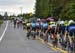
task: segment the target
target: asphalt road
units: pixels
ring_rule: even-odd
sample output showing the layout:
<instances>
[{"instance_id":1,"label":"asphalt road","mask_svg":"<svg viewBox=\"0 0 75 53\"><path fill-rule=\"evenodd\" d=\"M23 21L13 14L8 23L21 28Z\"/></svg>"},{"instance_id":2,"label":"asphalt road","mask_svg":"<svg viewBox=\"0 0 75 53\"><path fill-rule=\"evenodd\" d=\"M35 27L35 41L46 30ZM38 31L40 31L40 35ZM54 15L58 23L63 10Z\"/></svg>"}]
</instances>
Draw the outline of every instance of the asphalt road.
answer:
<instances>
[{"instance_id":1,"label":"asphalt road","mask_svg":"<svg viewBox=\"0 0 75 53\"><path fill-rule=\"evenodd\" d=\"M60 52L53 50L46 44L42 44L40 41L36 40L31 40L33 39L28 40L26 37L26 32L21 28L17 29L19 28L15 28L14 30L13 24L9 22L8 21L8 26L6 31L1 41L0 42L0 53L60 53ZM0 28L0 38L1 36L1 35L3 32L7 22L6 20L3 25L2 23L2 26Z\"/></svg>"}]
</instances>

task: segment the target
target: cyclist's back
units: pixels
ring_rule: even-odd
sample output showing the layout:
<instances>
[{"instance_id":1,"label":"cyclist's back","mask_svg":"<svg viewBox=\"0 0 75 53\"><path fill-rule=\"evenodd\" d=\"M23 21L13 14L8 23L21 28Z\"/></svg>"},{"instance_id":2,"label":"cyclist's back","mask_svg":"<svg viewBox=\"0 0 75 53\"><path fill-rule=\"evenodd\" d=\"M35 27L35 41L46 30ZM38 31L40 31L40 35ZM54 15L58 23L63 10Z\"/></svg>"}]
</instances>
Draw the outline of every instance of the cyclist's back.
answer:
<instances>
[{"instance_id":1,"label":"cyclist's back","mask_svg":"<svg viewBox=\"0 0 75 53\"><path fill-rule=\"evenodd\" d=\"M36 28L36 23L33 21L31 24L32 30L35 30Z\"/></svg>"},{"instance_id":2,"label":"cyclist's back","mask_svg":"<svg viewBox=\"0 0 75 53\"><path fill-rule=\"evenodd\" d=\"M39 29L40 27L40 23L38 22L36 22L36 28Z\"/></svg>"},{"instance_id":3,"label":"cyclist's back","mask_svg":"<svg viewBox=\"0 0 75 53\"><path fill-rule=\"evenodd\" d=\"M31 23L29 22L26 23L27 29L27 30L31 28L30 27Z\"/></svg>"},{"instance_id":4,"label":"cyclist's back","mask_svg":"<svg viewBox=\"0 0 75 53\"><path fill-rule=\"evenodd\" d=\"M68 26L68 31L71 37L72 35L73 37L73 33L75 33L75 24L73 23Z\"/></svg>"},{"instance_id":5,"label":"cyclist's back","mask_svg":"<svg viewBox=\"0 0 75 53\"><path fill-rule=\"evenodd\" d=\"M42 27L44 34L48 28L48 23L47 22L43 22Z\"/></svg>"}]
</instances>

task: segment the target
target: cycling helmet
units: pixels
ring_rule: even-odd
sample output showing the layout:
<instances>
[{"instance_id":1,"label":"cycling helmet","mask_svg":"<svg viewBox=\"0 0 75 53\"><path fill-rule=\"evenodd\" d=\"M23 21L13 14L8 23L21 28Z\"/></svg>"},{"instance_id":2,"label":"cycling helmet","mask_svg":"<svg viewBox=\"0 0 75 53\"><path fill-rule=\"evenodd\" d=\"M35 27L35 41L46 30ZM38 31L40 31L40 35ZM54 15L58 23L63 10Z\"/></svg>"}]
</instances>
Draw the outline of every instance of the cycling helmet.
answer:
<instances>
[{"instance_id":1,"label":"cycling helmet","mask_svg":"<svg viewBox=\"0 0 75 53\"><path fill-rule=\"evenodd\" d=\"M40 21L40 18L37 18L37 21Z\"/></svg>"},{"instance_id":2,"label":"cycling helmet","mask_svg":"<svg viewBox=\"0 0 75 53\"><path fill-rule=\"evenodd\" d=\"M64 21L60 21L60 24L64 24Z\"/></svg>"},{"instance_id":3,"label":"cycling helmet","mask_svg":"<svg viewBox=\"0 0 75 53\"><path fill-rule=\"evenodd\" d=\"M73 20L69 20L68 24L74 23L74 21Z\"/></svg>"}]
</instances>

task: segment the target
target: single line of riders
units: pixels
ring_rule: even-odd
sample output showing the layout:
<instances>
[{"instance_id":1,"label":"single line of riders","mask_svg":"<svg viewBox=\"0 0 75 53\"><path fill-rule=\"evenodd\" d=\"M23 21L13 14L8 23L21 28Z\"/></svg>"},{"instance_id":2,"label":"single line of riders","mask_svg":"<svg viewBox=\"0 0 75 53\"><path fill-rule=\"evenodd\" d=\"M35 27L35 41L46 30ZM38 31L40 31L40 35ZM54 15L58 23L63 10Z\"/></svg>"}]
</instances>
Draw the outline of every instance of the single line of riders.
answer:
<instances>
[{"instance_id":1,"label":"single line of riders","mask_svg":"<svg viewBox=\"0 0 75 53\"><path fill-rule=\"evenodd\" d=\"M49 22L45 21L47 20L41 21L33 20L32 22L29 22L25 23L30 25L29 26L31 27L27 28L27 30L37 32L33 35L34 39L36 36L39 36L45 40L43 41L49 42L47 41L52 41L53 45L57 47L59 41L59 43L63 46L61 47L65 47L65 49L68 45L68 49L69 47L72 51L73 49L73 48L75 45L74 41L75 43L75 34L74 36L75 32L75 22L73 20L65 21L58 21L56 22L53 20ZM50 40L47 39L50 37ZM29 23L30 23L31 24L29 24ZM28 27L28 26L27 25L27 27ZM74 48L74 50L75 50L75 49Z\"/></svg>"},{"instance_id":2,"label":"single line of riders","mask_svg":"<svg viewBox=\"0 0 75 53\"><path fill-rule=\"evenodd\" d=\"M36 37L37 36L41 37L41 38L45 40L43 41L49 42L47 41L51 41L54 46L57 47L58 45L58 41L62 46L63 47L67 47L68 46L72 51L74 49L75 51L74 47L75 49L74 45L75 47L75 22L72 20L66 21L68 20L64 21L60 20L62 21L53 21L55 20L48 21L45 19L41 20L43 19L38 19L30 21L25 22L24 20L15 19L13 20L14 22L14 28L15 28L17 24L17 28L19 28L19 26L23 26L23 29L27 29L27 37L29 40L30 36L32 36L34 40ZM49 38L49 39L48 40L48 38Z\"/></svg>"}]
</instances>

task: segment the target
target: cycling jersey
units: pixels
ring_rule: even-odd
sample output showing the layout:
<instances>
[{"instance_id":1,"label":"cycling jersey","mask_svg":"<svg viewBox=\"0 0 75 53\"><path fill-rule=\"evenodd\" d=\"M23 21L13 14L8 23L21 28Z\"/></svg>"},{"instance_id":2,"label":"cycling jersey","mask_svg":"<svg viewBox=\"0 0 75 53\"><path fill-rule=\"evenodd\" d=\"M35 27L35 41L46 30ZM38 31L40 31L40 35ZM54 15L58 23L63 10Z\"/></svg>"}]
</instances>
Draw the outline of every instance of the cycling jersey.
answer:
<instances>
[{"instance_id":1,"label":"cycling jersey","mask_svg":"<svg viewBox=\"0 0 75 53\"><path fill-rule=\"evenodd\" d=\"M31 25L33 31L37 30L36 29L36 23L34 22L32 22Z\"/></svg>"},{"instance_id":2,"label":"cycling jersey","mask_svg":"<svg viewBox=\"0 0 75 53\"><path fill-rule=\"evenodd\" d=\"M45 33L48 27L48 24L46 23L42 23L42 29L44 33Z\"/></svg>"},{"instance_id":3,"label":"cycling jersey","mask_svg":"<svg viewBox=\"0 0 75 53\"><path fill-rule=\"evenodd\" d=\"M31 23L27 23L27 25L26 23L27 27L30 27Z\"/></svg>"},{"instance_id":4,"label":"cycling jersey","mask_svg":"<svg viewBox=\"0 0 75 53\"><path fill-rule=\"evenodd\" d=\"M39 27L40 24L38 23L40 22L36 22L36 27Z\"/></svg>"},{"instance_id":5,"label":"cycling jersey","mask_svg":"<svg viewBox=\"0 0 75 53\"><path fill-rule=\"evenodd\" d=\"M69 30L75 30L75 26L71 26L70 28L69 26Z\"/></svg>"},{"instance_id":6,"label":"cycling jersey","mask_svg":"<svg viewBox=\"0 0 75 53\"><path fill-rule=\"evenodd\" d=\"M50 28L55 28L56 26L57 25L54 24L50 25Z\"/></svg>"},{"instance_id":7,"label":"cycling jersey","mask_svg":"<svg viewBox=\"0 0 75 53\"><path fill-rule=\"evenodd\" d=\"M75 24L70 24L68 27L68 31L70 36L73 36L75 33Z\"/></svg>"},{"instance_id":8,"label":"cycling jersey","mask_svg":"<svg viewBox=\"0 0 75 53\"><path fill-rule=\"evenodd\" d=\"M31 23L32 28L35 28L36 27L36 23Z\"/></svg>"},{"instance_id":9,"label":"cycling jersey","mask_svg":"<svg viewBox=\"0 0 75 53\"><path fill-rule=\"evenodd\" d=\"M44 25L43 24L43 22L40 22L40 26Z\"/></svg>"},{"instance_id":10,"label":"cycling jersey","mask_svg":"<svg viewBox=\"0 0 75 53\"><path fill-rule=\"evenodd\" d=\"M43 29L44 29L48 28L48 24L47 23L43 23L42 25Z\"/></svg>"},{"instance_id":11,"label":"cycling jersey","mask_svg":"<svg viewBox=\"0 0 75 53\"><path fill-rule=\"evenodd\" d=\"M68 21L65 21L64 24L66 26L68 26Z\"/></svg>"},{"instance_id":12,"label":"cycling jersey","mask_svg":"<svg viewBox=\"0 0 75 53\"><path fill-rule=\"evenodd\" d=\"M27 25L26 23L27 29L31 29L30 28L31 23L27 23Z\"/></svg>"},{"instance_id":13,"label":"cycling jersey","mask_svg":"<svg viewBox=\"0 0 75 53\"><path fill-rule=\"evenodd\" d=\"M68 27L68 31L75 30L75 24L70 24Z\"/></svg>"},{"instance_id":14,"label":"cycling jersey","mask_svg":"<svg viewBox=\"0 0 75 53\"><path fill-rule=\"evenodd\" d=\"M50 24L54 24L56 23L52 21L48 24L52 25Z\"/></svg>"},{"instance_id":15,"label":"cycling jersey","mask_svg":"<svg viewBox=\"0 0 75 53\"><path fill-rule=\"evenodd\" d=\"M51 28L50 31L53 35L55 32L56 25L55 24L51 24L50 27Z\"/></svg>"},{"instance_id":16,"label":"cycling jersey","mask_svg":"<svg viewBox=\"0 0 75 53\"><path fill-rule=\"evenodd\" d=\"M65 33L65 26L64 25L60 25L59 29L59 33L62 33L63 36Z\"/></svg>"},{"instance_id":17,"label":"cycling jersey","mask_svg":"<svg viewBox=\"0 0 75 53\"><path fill-rule=\"evenodd\" d=\"M65 26L63 25L61 25L61 30L64 30L65 32Z\"/></svg>"}]
</instances>

